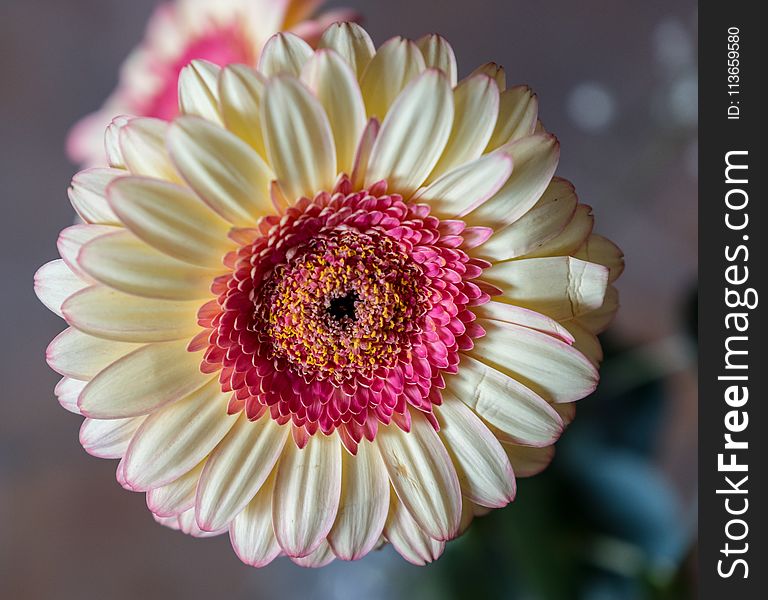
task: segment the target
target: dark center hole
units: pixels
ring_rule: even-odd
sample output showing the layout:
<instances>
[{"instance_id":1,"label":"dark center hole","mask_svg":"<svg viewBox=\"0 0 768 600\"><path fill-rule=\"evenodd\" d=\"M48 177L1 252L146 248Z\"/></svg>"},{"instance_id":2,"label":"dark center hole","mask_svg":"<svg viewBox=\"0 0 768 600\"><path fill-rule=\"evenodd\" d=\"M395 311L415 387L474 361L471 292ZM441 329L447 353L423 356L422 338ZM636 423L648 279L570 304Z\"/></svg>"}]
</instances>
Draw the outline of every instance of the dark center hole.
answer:
<instances>
[{"instance_id":1,"label":"dark center hole","mask_svg":"<svg viewBox=\"0 0 768 600\"><path fill-rule=\"evenodd\" d=\"M357 293L353 291L343 296L332 299L327 309L328 314L336 320L340 321L346 317L353 319L355 318L355 303L359 300Z\"/></svg>"}]
</instances>

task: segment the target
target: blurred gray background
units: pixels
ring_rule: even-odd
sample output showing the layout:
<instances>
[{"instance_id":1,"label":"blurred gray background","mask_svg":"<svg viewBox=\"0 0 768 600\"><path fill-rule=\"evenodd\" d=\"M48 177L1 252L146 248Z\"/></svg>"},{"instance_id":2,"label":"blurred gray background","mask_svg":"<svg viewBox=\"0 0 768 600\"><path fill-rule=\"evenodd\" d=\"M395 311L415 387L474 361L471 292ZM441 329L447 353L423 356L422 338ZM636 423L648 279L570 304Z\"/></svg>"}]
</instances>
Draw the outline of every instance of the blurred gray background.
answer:
<instances>
[{"instance_id":1,"label":"blurred gray background","mask_svg":"<svg viewBox=\"0 0 768 600\"><path fill-rule=\"evenodd\" d=\"M126 493L114 480L115 463L89 457L77 443L79 419L58 407L52 390L59 377L44 365L44 348L64 324L35 300L31 279L36 268L56 256L56 236L74 218L65 193L75 169L63 154L65 134L73 121L98 106L115 84L118 65L141 37L154 0L0 0L0 191L4 215L0 246L2 265L2 402L0 406L0 598L305 598L372 599L408 596L399 583L417 581L419 596L446 597L445 586L421 584L438 573L439 564L420 570L408 565L387 548L355 564L336 563L318 571L299 569L283 558L261 572L240 564L225 537L197 541L156 525L144 505L144 495ZM545 2L514 0L350 0L327 4L357 8L377 45L397 33L414 38L434 31L447 37L456 51L461 76L490 59L506 66L508 83L529 83L539 95L541 119L563 144L559 174L573 181L581 200L596 207L597 230L619 243L627 256L627 270L619 282L623 308L610 334L623 358L643 359L665 393L647 457L681 508L689 530L695 525L696 387L692 353L684 337L684 309L695 287L697 263L696 110L696 3L692 0L634 2L609 0L564 0ZM498 597L547 597L511 588ZM524 503L529 482L520 483L519 497ZM515 512L516 502L503 512Z\"/></svg>"}]
</instances>

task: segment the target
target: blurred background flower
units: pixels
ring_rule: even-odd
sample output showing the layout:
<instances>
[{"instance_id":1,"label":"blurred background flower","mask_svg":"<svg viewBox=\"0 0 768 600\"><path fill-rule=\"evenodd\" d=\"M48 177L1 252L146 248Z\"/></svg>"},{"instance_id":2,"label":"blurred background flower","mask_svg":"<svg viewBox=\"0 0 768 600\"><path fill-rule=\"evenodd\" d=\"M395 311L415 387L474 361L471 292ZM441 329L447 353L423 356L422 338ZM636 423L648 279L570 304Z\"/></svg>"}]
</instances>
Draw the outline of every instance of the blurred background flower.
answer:
<instances>
[{"instance_id":1,"label":"blurred background flower","mask_svg":"<svg viewBox=\"0 0 768 600\"><path fill-rule=\"evenodd\" d=\"M155 1L81 0L7 0L0 5L0 65L6 78L0 94L0 176L7 227L0 239L4 283L0 316L6 341L1 369L5 385L0 422L0 596L17 598L273 598L432 598L617 599L694 597L697 413L694 324L697 229L696 144L696 3L690 0L660 3L596 0L537 2L498 0L352 0L326 3L329 8L345 6L361 11L377 44L399 33L415 38L432 31L445 35L457 51L460 75L490 58L505 64L509 84L528 83L539 93L545 126L562 141L559 175L575 182L581 201L595 205L599 231L619 243L627 256L627 269L619 283L623 308L605 337L606 359L598 392L579 403L577 419L559 443L554 465L542 475L520 481L518 497L508 508L477 520L469 534L449 545L443 559L428 568L409 567L388 548L354 564L336 563L323 570L303 570L282 559L263 571L245 567L228 551L226 538L198 541L155 526L139 495L126 494L114 480L111 463L88 458L73 435L77 421L58 407L50 391L58 377L43 364L43 349L61 323L33 300L31 278L35 268L55 254L56 232L73 221L65 190L75 170L63 153L67 128L115 87L118 66L140 38Z\"/></svg>"}]
</instances>

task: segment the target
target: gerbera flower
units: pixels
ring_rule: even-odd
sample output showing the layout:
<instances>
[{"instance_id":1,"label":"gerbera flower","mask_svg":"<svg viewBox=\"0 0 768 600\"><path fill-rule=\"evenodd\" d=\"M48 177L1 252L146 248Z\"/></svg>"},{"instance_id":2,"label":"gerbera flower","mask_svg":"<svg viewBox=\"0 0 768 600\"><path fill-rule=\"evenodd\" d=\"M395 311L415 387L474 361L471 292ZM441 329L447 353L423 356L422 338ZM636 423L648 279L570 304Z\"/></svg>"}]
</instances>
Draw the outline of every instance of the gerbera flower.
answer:
<instances>
[{"instance_id":1,"label":"gerbera flower","mask_svg":"<svg viewBox=\"0 0 768 600\"><path fill-rule=\"evenodd\" d=\"M349 20L356 16L351 10L337 9L312 17L324 0L171 0L160 5L149 20L144 41L128 56L121 70L119 83L102 108L80 120L71 131L66 145L70 160L85 166L104 165L104 130L116 115L126 114L159 118L169 120L178 115L178 79L181 69L197 58L222 66L232 63L257 64L263 46L272 35L280 31L290 31L302 37L314 46L325 28L333 22Z\"/></svg>"},{"instance_id":2,"label":"gerbera flower","mask_svg":"<svg viewBox=\"0 0 768 600\"><path fill-rule=\"evenodd\" d=\"M247 564L264 565L282 553L301 565L319 566L333 559L356 560L386 540L411 563L428 563L479 514L508 504L515 496L516 478L537 473L551 460L553 444L573 415L573 403L596 388L601 350L595 334L605 329L618 304L612 283L622 270L622 254L609 240L592 233L593 217L567 181L555 177L559 142L538 123L536 98L526 86L506 88L503 69L487 64L457 84L453 50L443 38L391 39L376 51L366 31L353 24L335 24L324 32L317 51L295 35L279 34L267 43L257 69L196 61L182 72L180 83L181 116L170 122L149 118L122 118L107 131L111 168L85 170L74 177L69 196L85 224L63 230L58 244L62 258L43 266L35 278L38 297L70 325L47 349L48 363L64 377L55 391L64 407L85 417L80 438L88 453L120 460L117 479L128 489L146 493L149 508L159 522L197 536L229 532L236 553Z\"/></svg>"}]
</instances>

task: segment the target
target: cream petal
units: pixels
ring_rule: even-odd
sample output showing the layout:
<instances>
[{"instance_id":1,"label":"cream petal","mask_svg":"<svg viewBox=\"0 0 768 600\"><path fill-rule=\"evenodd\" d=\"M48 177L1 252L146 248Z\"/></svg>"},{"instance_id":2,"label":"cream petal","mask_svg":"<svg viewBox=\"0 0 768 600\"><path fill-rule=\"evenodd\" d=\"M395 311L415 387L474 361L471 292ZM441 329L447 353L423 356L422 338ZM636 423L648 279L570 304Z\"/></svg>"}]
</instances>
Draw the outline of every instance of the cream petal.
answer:
<instances>
[{"instance_id":1,"label":"cream petal","mask_svg":"<svg viewBox=\"0 0 768 600\"><path fill-rule=\"evenodd\" d=\"M535 446L542 446L551 444L558 439L563 429L563 424L559 415L543 398L515 379L469 355L464 355L457 374L447 378L446 385L448 390L491 425L500 430L521 444ZM471 499L482 504L481 500Z\"/></svg>"},{"instance_id":2,"label":"cream petal","mask_svg":"<svg viewBox=\"0 0 768 600\"><path fill-rule=\"evenodd\" d=\"M559 161L559 144L553 135L533 135L504 146L504 151L513 157L514 171L502 189L492 198L477 208L464 219L471 225L481 225L494 228L496 230L516 221L532 208L541 197L551 180Z\"/></svg>"},{"instance_id":3,"label":"cream petal","mask_svg":"<svg viewBox=\"0 0 768 600\"><path fill-rule=\"evenodd\" d=\"M130 418L107 420L85 419L81 427L79 437L81 445L90 454L100 458L111 459L122 458L134 434L144 419L143 417L132 417Z\"/></svg>"},{"instance_id":4,"label":"cream petal","mask_svg":"<svg viewBox=\"0 0 768 600\"><path fill-rule=\"evenodd\" d=\"M328 542L323 540L316 550L304 557L291 557L291 560L296 564L303 567L312 568L319 568L329 564L336 558Z\"/></svg>"},{"instance_id":5,"label":"cream petal","mask_svg":"<svg viewBox=\"0 0 768 600\"><path fill-rule=\"evenodd\" d=\"M270 183L274 176L267 164L250 146L233 134L220 127L197 117L179 117L171 126L168 137L168 143L172 159L179 171L192 189L215 211L225 219L237 226L253 226L261 216L272 212L269 190Z\"/></svg>"},{"instance_id":6,"label":"cream petal","mask_svg":"<svg viewBox=\"0 0 768 600\"><path fill-rule=\"evenodd\" d=\"M168 484L192 469L212 451L237 421L237 417L226 413L229 395L222 392L215 376L205 384L178 400L154 412L147 417L128 448L125 458L124 475L127 483L137 490L147 490Z\"/></svg>"},{"instance_id":7,"label":"cream petal","mask_svg":"<svg viewBox=\"0 0 768 600\"><path fill-rule=\"evenodd\" d=\"M207 298L211 297L210 286L214 278L223 271L223 267L218 271L197 267L170 257L153 249L126 230L97 237L83 246L78 256L78 263L86 273L94 279L110 287L126 293L150 298L174 300L189 300Z\"/></svg>"},{"instance_id":8,"label":"cream petal","mask_svg":"<svg viewBox=\"0 0 768 600\"><path fill-rule=\"evenodd\" d=\"M534 258L497 263L483 273L483 279L501 289L504 295L495 300L511 303L542 313L558 321L572 318L596 309L602 305L604 299L608 277L608 271L606 267L567 256L560 257Z\"/></svg>"},{"instance_id":9,"label":"cream petal","mask_svg":"<svg viewBox=\"0 0 768 600\"><path fill-rule=\"evenodd\" d=\"M49 345L46 351L46 360L51 368L61 374L79 380L90 380L101 371L119 359L142 346L136 344L110 341L90 336L70 327L54 338Z\"/></svg>"},{"instance_id":10,"label":"cream petal","mask_svg":"<svg viewBox=\"0 0 768 600\"><path fill-rule=\"evenodd\" d=\"M535 311L511 304L492 300L480 306L473 307L473 311L478 317L516 324L543 332L558 338L570 344L574 341L572 336L565 327L553 319Z\"/></svg>"},{"instance_id":11,"label":"cream petal","mask_svg":"<svg viewBox=\"0 0 768 600\"><path fill-rule=\"evenodd\" d=\"M332 191L336 176L336 153L330 123L321 104L302 83L291 77L282 76L271 79L266 88L263 105L262 122L270 163L274 169L279 183L291 203L303 196L311 198L319 191Z\"/></svg>"},{"instance_id":12,"label":"cream petal","mask_svg":"<svg viewBox=\"0 0 768 600\"><path fill-rule=\"evenodd\" d=\"M476 322L486 330L486 335L475 341L472 357L515 379L550 402L571 402L582 398L593 392L597 384L598 374L594 366L586 357L573 347L557 339L534 330L503 322L480 319Z\"/></svg>"},{"instance_id":13,"label":"cream petal","mask_svg":"<svg viewBox=\"0 0 768 600\"><path fill-rule=\"evenodd\" d=\"M36 295L47 308L62 318L61 306L67 298L88 286L89 284L73 273L63 260L58 259L49 262L39 268L34 277L34 290Z\"/></svg>"},{"instance_id":14,"label":"cream petal","mask_svg":"<svg viewBox=\"0 0 768 600\"><path fill-rule=\"evenodd\" d=\"M563 322L563 324L568 330L574 338L573 346L588 358L597 368L603 359L603 353L601 345L596 335L583 325L582 326L576 319Z\"/></svg>"},{"instance_id":15,"label":"cream petal","mask_svg":"<svg viewBox=\"0 0 768 600\"><path fill-rule=\"evenodd\" d=\"M77 402L79 395L87 382L69 378L64 376L55 387L54 392L60 405L66 410L75 414L81 414L77 406Z\"/></svg>"},{"instance_id":16,"label":"cream petal","mask_svg":"<svg viewBox=\"0 0 768 600\"><path fill-rule=\"evenodd\" d=\"M555 446L550 446L538 448L502 443L504 449L512 466L517 478L529 477L537 474L544 470L551 462L554 456Z\"/></svg>"},{"instance_id":17,"label":"cream petal","mask_svg":"<svg viewBox=\"0 0 768 600\"><path fill-rule=\"evenodd\" d=\"M421 37L416 43L424 57L426 68L434 68L442 70L448 77L452 87L455 87L457 83L457 63L454 51L446 39L439 35L435 34L432 34Z\"/></svg>"},{"instance_id":18,"label":"cream petal","mask_svg":"<svg viewBox=\"0 0 768 600\"><path fill-rule=\"evenodd\" d=\"M147 492L147 506L156 515L160 517L167 517L176 516L191 509L194 505L195 495L200 476L205 463L201 462L194 468L175 480L165 485L153 488Z\"/></svg>"},{"instance_id":19,"label":"cream petal","mask_svg":"<svg viewBox=\"0 0 768 600\"><path fill-rule=\"evenodd\" d=\"M291 33L284 32L275 34L266 43L259 59L258 71L268 78L276 75L283 74L299 77L304 65L313 54L312 48L301 38Z\"/></svg>"},{"instance_id":20,"label":"cream petal","mask_svg":"<svg viewBox=\"0 0 768 600\"><path fill-rule=\"evenodd\" d=\"M332 50L320 50L306 63L302 72L302 80L319 100L328 117L335 143L337 158L337 171L351 174L358 142L366 125L365 106L355 74L343 58Z\"/></svg>"},{"instance_id":21,"label":"cream petal","mask_svg":"<svg viewBox=\"0 0 768 600\"><path fill-rule=\"evenodd\" d=\"M169 129L168 122L158 119L141 117L131 119L119 131L119 144L127 167L132 174L157 178L175 182L180 182L179 175L171 162L166 145L166 135Z\"/></svg>"},{"instance_id":22,"label":"cream petal","mask_svg":"<svg viewBox=\"0 0 768 600\"><path fill-rule=\"evenodd\" d=\"M92 278L82 268L78 261L78 256L83 246L96 238L106 234L120 232L121 228L111 226L82 224L71 226L66 228L60 232L57 242L57 248L61 257L66 264L79 278L92 283Z\"/></svg>"},{"instance_id":23,"label":"cream petal","mask_svg":"<svg viewBox=\"0 0 768 600\"><path fill-rule=\"evenodd\" d=\"M202 374L199 369L201 355L186 351L187 340L148 344L115 361L96 375L82 391L78 403L81 412L87 417L109 419L143 415L154 411L164 405L177 401L203 386L212 376ZM120 342L108 342L115 345Z\"/></svg>"},{"instance_id":24,"label":"cream petal","mask_svg":"<svg viewBox=\"0 0 768 600\"><path fill-rule=\"evenodd\" d=\"M361 136L355 155L354 164L351 175L351 182L354 189L360 189L363 187L372 150L380 130L380 122L376 119L372 117L368 122Z\"/></svg>"},{"instance_id":25,"label":"cream petal","mask_svg":"<svg viewBox=\"0 0 768 600\"><path fill-rule=\"evenodd\" d=\"M545 244L559 235L572 220L576 212L577 200L572 184L562 179L555 177L534 207L512 224L497 232L484 244L473 251L473 255L493 262L508 260L539 251Z\"/></svg>"},{"instance_id":26,"label":"cream petal","mask_svg":"<svg viewBox=\"0 0 768 600\"><path fill-rule=\"evenodd\" d=\"M494 62L489 62L475 69L467 78L467 80L477 75L484 75L489 77L495 81L499 90L503 92L506 88L506 77L504 68L500 65Z\"/></svg>"},{"instance_id":27,"label":"cream petal","mask_svg":"<svg viewBox=\"0 0 768 600\"><path fill-rule=\"evenodd\" d=\"M159 180L139 177L125 177L111 184L108 191L109 204L129 230L149 245L172 257L195 265L216 269L221 269L223 255L237 247L228 236L230 225L187 188Z\"/></svg>"},{"instance_id":28,"label":"cream petal","mask_svg":"<svg viewBox=\"0 0 768 600\"><path fill-rule=\"evenodd\" d=\"M226 533L227 529L223 529L215 531L205 531L200 529L197 524L195 518L195 513L194 509L189 509L177 517L180 532L199 538L203 538L214 537Z\"/></svg>"},{"instance_id":29,"label":"cream petal","mask_svg":"<svg viewBox=\"0 0 768 600\"><path fill-rule=\"evenodd\" d=\"M106 199L106 187L117 178L127 174L125 170L108 168L92 168L80 172L73 177L68 192L69 199L74 209L84 222L92 224L120 225L120 221L109 205Z\"/></svg>"},{"instance_id":30,"label":"cream petal","mask_svg":"<svg viewBox=\"0 0 768 600\"><path fill-rule=\"evenodd\" d=\"M341 490L341 444L336 436L311 435L306 446L301 450L292 442L288 443L279 464L272 505L275 534L283 551L290 557L304 557L316 550L324 541L332 527L337 513Z\"/></svg>"},{"instance_id":31,"label":"cream petal","mask_svg":"<svg viewBox=\"0 0 768 600\"><path fill-rule=\"evenodd\" d=\"M535 95L528 86L517 86L501 92L498 116L495 129L486 148L486 152L490 152L504 145L533 134L536 127L538 115L538 101Z\"/></svg>"},{"instance_id":32,"label":"cream petal","mask_svg":"<svg viewBox=\"0 0 768 600\"><path fill-rule=\"evenodd\" d=\"M428 180L433 181L445 173L465 163L475 160L481 156L494 130L499 108L499 90L494 80L483 74L478 74L462 81L454 91L455 116L451 133L443 153Z\"/></svg>"},{"instance_id":33,"label":"cream petal","mask_svg":"<svg viewBox=\"0 0 768 600\"><path fill-rule=\"evenodd\" d=\"M342 56L352 68L358 81L375 53L375 47L368 33L356 23L348 22L339 22L331 25L325 30L320 40L318 47L332 49Z\"/></svg>"},{"instance_id":34,"label":"cream petal","mask_svg":"<svg viewBox=\"0 0 768 600\"><path fill-rule=\"evenodd\" d=\"M266 480L282 452L287 438L288 427L279 425L267 415L253 422L248 420L243 413L232 430L211 455L202 474L196 498L196 516L198 524L203 530L215 530L228 525L235 517L254 497Z\"/></svg>"},{"instance_id":35,"label":"cream petal","mask_svg":"<svg viewBox=\"0 0 768 600\"><path fill-rule=\"evenodd\" d=\"M274 470L272 475L267 479L249 503L234 519L230 525L230 539L237 556L246 564L256 567L264 567L281 554L281 549L275 537L272 522L272 501L274 486Z\"/></svg>"},{"instance_id":36,"label":"cream petal","mask_svg":"<svg viewBox=\"0 0 768 600\"><path fill-rule=\"evenodd\" d=\"M453 460L464 497L483 506L498 508L503 507L513 500L516 490L513 470L499 442L471 409L458 399L444 393L443 404L435 409L441 427L440 436Z\"/></svg>"},{"instance_id":37,"label":"cream petal","mask_svg":"<svg viewBox=\"0 0 768 600\"><path fill-rule=\"evenodd\" d=\"M389 40L382 45L368 63L360 79L360 85L369 118L374 117L384 120L395 100L409 83L426 68L425 62L421 52L414 42L400 37L396 37Z\"/></svg>"},{"instance_id":38,"label":"cream petal","mask_svg":"<svg viewBox=\"0 0 768 600\"><path fill-rule=\"evenodd\" d=\"M372 151L366 175L366 182L368 186L380 180L387 180L390 191L402 194L407 198L422 184L437 162L447 142L452 126L454 111L452 90L445 74L436 70L427 70L408 85L394 103L382 125Z\"/></svg>"},{"instance_id":39,"label":"cream petal","mask_svg":"<svg viewBox=\"0 0 768 600\"><path fill-rule=\"evenodd\" d=\"M395 549L404 559L413 564L421 566L432 562L441 556L445 547L445 541L438 541L432 538L422 530L396 495L392 492L389 514L385 528L385 536Z\"/></svg>"},{"instance_id":40,"label":"cream petal","mask_svg":"<svg viewBox=\"0 0 768 600\"><path fill-rule=\"evenodd\" d=\"M193 61L181 70L178 81L179 103L180 114L199 116L219 125L223 123L219 108L218 95L218 79L221 68L217 65L208 61L199 59Z\"/></svg>"},{"instance_id":41,"label":"cream petal","mask_svg":"<svg viewBox=\"0 0 768 600\"><path fill-rule=\"evenodd\" d=\"M496 194L506 182L513 171L512 157L502 152L482 156L469 163L462 165L442 176L427 187L416 192L411 201L428 203L435 214L448 217L460 216L472 210Z\"/></svg>"},{"instance_id":42,"label":"cream petal","mask_svg":"<svg viewBox=\"0 0 768 600\"><path fill-rule=\"evenodd\" d=\"M461 492L458 478L450 457L440 438L426 418L416 411L412 411L411 431L407 433L394 426L380 427L375 441L384 460L392 485L401 501L422 529L432 538L445 541L457 535L461 514Z\"/></svg>"},{"instance_id":43,"label":"cream petal","mask_svg":"<svg viewBox=\"0 0 768 600\"><path fill-rule=\"evenodd\" d=\"M377 449L366 441L358 445L358 453L354 456L344 452L342 456L342 475L341 494L338 513L333 527L328 535L328 540L335 555L344 560L356 560L363 557L374 548L382 533L389 509L389 481L385 466Z\"/></svg>"},{"instance_id":44,"label":"cream petal","mask_svg":"<svg viewBox=\"0 0 768 600\"><path fill-rule=\"evenodd\" d=\"M108 165L113 168L122 170L127 169L120 144L120 130L127 125L133 117L119 116L112 120L105 131L104 146Z\"/></svg>"},{"instance_id":45,"label":"cream petal","mask_svg":"<svg viewBox=\"0 0 768 600\"><path fill-rule=\"evenodd\" d=\"M577 320L582 325L595 334L602 333L611 323L619 306L619 295L617 290L614 286L610 285L607 289L603 304L597 309L579 316Z\"/></svg>"},{"instance_id":46,"label":"cream petal","mask_svg":"<svg viewBox=\"0 0 768 600\"><path fill-rule=\"evenodd\" d=\"M219 93L222 118L228 129L251 146L261 157L266 157L266 148L261 127L260 113L265 84L263 76L247 65L233 64L223 69L219 78Z\"/></svg>"},{"instance_id":47,"label":"cream petal","mask_svg":"<svg viewBox=\"0 0 768 600\"><path fill-rule=\"evenodd\" d=\"M67 322L90 335L118 341L142 343L189 339L201 331L196 318L200 303L195 301L190 302L147 299L122 293L102 286L94 286L82 290L68 298L62 306L62 313Z\"/></svg>"},{"instance_id":48,"label":"cream petal","mask_svg":"<svg viewBox=\"0 0 768 600\"><path fill-rule=\"evenodd\" d=\"M591 233L594 223L591 206L578 204L572 218L560 233L539 247L530 251L525 257L564 256L574 254L584 243Z\"/></svg>"},{"instance_id":49,"label":"cream petal","mask_svg":"<svg viewBox=\"0 0 768 600\"><path fill-rule=\"evenodd\" d=\"M598 234L593 233L587 239L574 256L583 260L605 266L609 269L608 284L612 283L620 276L624 269L624 255L620 248L615 244L606 238Z\"/></svg>"}]
</instances>

